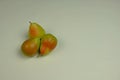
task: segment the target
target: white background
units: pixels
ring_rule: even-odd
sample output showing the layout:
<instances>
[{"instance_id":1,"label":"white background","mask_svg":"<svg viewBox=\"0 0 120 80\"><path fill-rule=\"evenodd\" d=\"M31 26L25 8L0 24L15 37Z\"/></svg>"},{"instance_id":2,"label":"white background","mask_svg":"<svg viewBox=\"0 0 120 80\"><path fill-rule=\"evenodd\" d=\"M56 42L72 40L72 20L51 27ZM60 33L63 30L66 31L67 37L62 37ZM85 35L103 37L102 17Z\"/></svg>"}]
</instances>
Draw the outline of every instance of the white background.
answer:
<instances>
[{"instance_id":1,"label":"white background","mask_svg":"<svg viewBox=\"0 0 120 80\"><path fill-rule=\"evenodd\" d=\"M56 80L120 80L120 0L0 0L0 80ZM53 34L57 37L58 41L58 45L53 52L47 56L40 58L35 57L31 58L25 57L22 53L20 48L23 41L27 39L27 34L29 26L29 21L36 22L42 25L45 30L49 33Z\"/></svg>"}]
</instances>

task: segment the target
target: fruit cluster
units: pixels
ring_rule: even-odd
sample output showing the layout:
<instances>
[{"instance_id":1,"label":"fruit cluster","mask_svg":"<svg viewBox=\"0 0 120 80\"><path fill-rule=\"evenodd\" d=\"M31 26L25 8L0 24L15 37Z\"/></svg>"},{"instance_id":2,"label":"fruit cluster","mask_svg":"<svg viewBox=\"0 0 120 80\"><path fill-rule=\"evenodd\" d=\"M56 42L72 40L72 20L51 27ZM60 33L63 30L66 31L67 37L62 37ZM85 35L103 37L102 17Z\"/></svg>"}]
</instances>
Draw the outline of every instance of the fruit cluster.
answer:
<instances>
[{"instance_id":1,"label":"fruit cluster","mask_svg":"<svg viewBox=\"0 0 120 80\"><path fill-rule=\"evenodd\" d=\"M46 34L45 30L39 25L40 24L30 22L29 31L28 30L29 34L28 32L29 36L29 39L25 40L27 41L24 41L21 47L21 49L26 56L30 56L31 57L37 54L38 51L39 53L39 55L43 56L49 53L55 48L57 44L57 40L55 36L49 33Z\"/></svg>"}]
</instances>

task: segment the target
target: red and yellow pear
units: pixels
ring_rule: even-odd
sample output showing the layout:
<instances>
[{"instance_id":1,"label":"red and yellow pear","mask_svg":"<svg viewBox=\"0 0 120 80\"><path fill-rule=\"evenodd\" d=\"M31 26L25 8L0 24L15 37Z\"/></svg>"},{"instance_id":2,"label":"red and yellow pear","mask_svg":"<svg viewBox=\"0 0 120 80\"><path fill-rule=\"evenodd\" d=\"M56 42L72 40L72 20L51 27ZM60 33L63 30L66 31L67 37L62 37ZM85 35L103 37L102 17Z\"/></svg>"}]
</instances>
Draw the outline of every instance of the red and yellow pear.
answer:
<instances>
[{"instance_id":1,"label":"red and yellow pear","mask_svg":"<svg viewBox=\"0 0 120 80\"><path fill-rule=\"evenodd\" d=\"M21 47L22 50L24 54L31 57L35 55L38 51L40 44L40 38L29 38L31 39L26 39L28 40L24 41Z\"/></svg>"},{"instance_id":2,"label":"red and yellow pear","mask_svg":"<svg viewBox=\"0 0 120 80\"><path fill-rule=\"evenodd\" d=\"M43 55L41 56L48 54L55 48L57 44L57 40L56 37L51 34L45 34L41 39L40 51L40 55Z\"/></svg>"},{"instance_id":3,"label":"red and yellow pear","mask_svg":"<svg viewBox=\"0 0 120 80\"><path fill-rule=\"evenodd\" d=\"M30 38L34 38L39 37L40 38L44 36L45 35L45 31L42 27L42 26L36 23L34 23L30 22L29 31L29 36Z\"/></svg>"}]
</instances>

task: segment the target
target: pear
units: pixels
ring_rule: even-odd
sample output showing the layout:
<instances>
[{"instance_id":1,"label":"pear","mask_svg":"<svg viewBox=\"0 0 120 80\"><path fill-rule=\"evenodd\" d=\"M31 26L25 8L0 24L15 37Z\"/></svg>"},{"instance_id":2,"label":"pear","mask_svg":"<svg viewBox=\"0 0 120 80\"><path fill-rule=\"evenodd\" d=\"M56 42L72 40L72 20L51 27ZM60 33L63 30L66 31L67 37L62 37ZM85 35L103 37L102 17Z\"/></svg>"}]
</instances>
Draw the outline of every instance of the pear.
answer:
<instances>
[{"instance_id":1,"label":"pear","mask_svg":"<svg viewBox=\"0 0 120 80\"><path fill-rule=\"evenodd\" d=\"M42 27L42 26L36 23L34 23L30 22L29 31L29 36L30 38L34 38L39 37L39 38L43 37L44 34L45 36L45 31Z\"/></svg>"},{"instance_id":2,"label":"pear","mask_svg":"<svg viewBox=\"0 0 120 80\"><path fill-rule=\"evenodd\" d=\"M41 39L40 51L40 55L42 55L43 56L48 54L56 47L57 43L57 38L51 34L48 34L44 35Z\"/></svg>"},{"instance_id":3,"label":"pear","mask_svg":"<svg viewBox=\"0 0 120 80\"><path fill-rule=\"evenodd\" d=\"M26 40L25 40L22 45L21 48L23 52L26 56L32 57L33 56L38 52L40 44L40 38L31 38Z\"/></svg>"}]
</instances>

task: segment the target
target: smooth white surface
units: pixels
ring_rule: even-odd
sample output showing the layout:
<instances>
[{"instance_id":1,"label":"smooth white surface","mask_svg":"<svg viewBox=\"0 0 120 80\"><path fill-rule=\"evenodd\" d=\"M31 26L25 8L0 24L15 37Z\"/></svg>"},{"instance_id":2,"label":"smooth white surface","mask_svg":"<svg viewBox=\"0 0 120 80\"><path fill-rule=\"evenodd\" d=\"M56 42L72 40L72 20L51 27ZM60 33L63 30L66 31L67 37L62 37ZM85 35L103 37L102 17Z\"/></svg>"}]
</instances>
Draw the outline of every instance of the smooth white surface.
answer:
<instances>
[{"instance_id":1,"label":"smooth white surface","mask_svg":"<svg viewBox=\"0 0 120 80\"><path fill-rule=\"evenodd\" d=\"M120 0L0 0L0 80L56 80L120 80ZM27 39L27 32L29 27L29 21L37 22L37 23L41 24L46 31L55 35L58 39L58 45L54 51L50 55L40 58L32 57L34 58L28 58L22 55L20 48L23 41Z\"/></svg>"}]
</instances>

